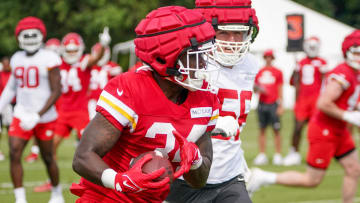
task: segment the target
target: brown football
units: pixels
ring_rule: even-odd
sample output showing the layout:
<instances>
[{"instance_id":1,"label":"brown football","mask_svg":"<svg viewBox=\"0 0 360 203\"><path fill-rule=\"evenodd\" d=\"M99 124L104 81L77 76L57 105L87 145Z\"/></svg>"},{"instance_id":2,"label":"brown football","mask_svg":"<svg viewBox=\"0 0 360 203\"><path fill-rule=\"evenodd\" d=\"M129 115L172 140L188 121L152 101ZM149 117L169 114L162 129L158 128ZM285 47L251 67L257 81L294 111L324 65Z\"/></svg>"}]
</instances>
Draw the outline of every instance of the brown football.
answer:
<instances>
[{"instance_id":1,"label":"brown football","mask_svg":"<svg viewBox=\"0 0 360 203\"><path fill-rule=\"evenodd\" d=\"M165 178L165 177L169 177L170 179L170 184L173 180L174 172L172 166L170 162L167 158L161 156L161 152L160 154L153 151L149 151L141 154L132 160L130 164L130 168L139 160L144 156L147 154L151 154L152 156L152 160L149 161L143 165L142 172L148 174L153 172L163 167L165 168L165 171L163 175L156 179L155 180L155 181L159 181Z\"/></svg>"}]
</instances>

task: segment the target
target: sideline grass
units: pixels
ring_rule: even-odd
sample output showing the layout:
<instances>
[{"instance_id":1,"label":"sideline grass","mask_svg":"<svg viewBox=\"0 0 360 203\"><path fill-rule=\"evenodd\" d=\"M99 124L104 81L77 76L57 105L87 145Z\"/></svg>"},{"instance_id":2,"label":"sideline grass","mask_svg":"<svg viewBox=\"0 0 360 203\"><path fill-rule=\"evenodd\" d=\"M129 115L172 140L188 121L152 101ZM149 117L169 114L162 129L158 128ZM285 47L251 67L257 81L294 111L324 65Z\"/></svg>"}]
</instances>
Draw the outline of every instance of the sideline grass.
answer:
<instances>
[{"instance_id":1,"label":"sideline grass","mask_svg":"<svg viewBox=\"0 0 360 203\"><path fill-rule=\"evenodd\" d=\"M253 195L253 203L310 203L341 202L341 190L343 171L339 164L333 160L324 181L319 187L310 189L296 188L292 188L280 186L269 186L262 189ZM63 192L66 202L75 202L76 196L72 195L68 189L71 183L79 181L79 176L72 171L71 165L72 159L75 149L75 138L73 136L63 142L59 149L58 156L58 164L60 168L61 182L64 192ZM27 199L29 203L43 203L48 202L51 193L35 193L32 191L34 186L38 185L47 180L44 164L40 161L31 164L23 163L25 171L24 175L24 179L26 190ZM257 140L258 132L258 126L256 112L252 111L249 115L247 124L241 136L246 157L250 167L258 151ZM12 186L9 173L8 148L7 137L3 135L0 145L1 150L6 154L6 161L0 162L0 202L14 202L14 198ZM283 139L283 155L286 155L289 145L289 141L293 125L293 116L291 111L287 111L282 118L282 128L281 132ZM297 170L304 171L307 166L303 160L302 165L295 167L285 167L268 165L260 168L273 171ZM267 151L270 161L274 152L273 137L273 133L268 128L267 137ZM301 151L304 159L307 149L306 134L305 132L302 140ZM23 156L28 154L32 141L30 141ZM356 202L360 202L360 188L357 193L357 197ZM358 135L354 136L357 146L359 142Z\"/></svg>"}]
</instances>

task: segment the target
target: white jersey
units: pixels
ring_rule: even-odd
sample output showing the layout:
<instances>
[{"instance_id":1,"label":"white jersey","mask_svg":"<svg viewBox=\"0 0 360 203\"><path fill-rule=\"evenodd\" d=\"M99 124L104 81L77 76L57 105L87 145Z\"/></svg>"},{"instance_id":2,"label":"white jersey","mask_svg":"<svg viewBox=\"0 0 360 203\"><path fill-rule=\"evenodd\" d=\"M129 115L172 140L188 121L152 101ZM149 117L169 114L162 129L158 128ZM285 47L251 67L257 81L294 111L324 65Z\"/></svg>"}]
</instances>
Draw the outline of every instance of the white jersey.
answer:
<instances>
[{"instance_id":1,"label":"white jersey","mask_svg":"<svg viewBox=\"0 0 360 203\"><path fill-rule=\"evenodd\" d=\"M234 117L238 120L240 127L240 133L245 125L247 115L249 112L255 77L259 70L259 67L254 56L248 53L240 63L231 68L220 67L219 74L215 90L219 99L221 104L220 111L220 116L225 116L230 115ZM207 183L210 184L218 184L229 180L241 174L244 175L247 170L248 170L243 150L241 148L241 141L239 136L229 138L225 138L221 136L212 136L213 154L213 159ZM209 69L213 69L214 64L209 63Z\"/></svg>"},{"instance_id":2,"label":"white jersey","mask_svg":"<svg viewBox=\"0 0 360 203\"><path fill-rule=\"evenodd\" d=\"M14 117L20 118L23 112L39 112L44 106L51 94L49 78L49 69L60 66L61 62L61 58L57 54L52 51L41 49L31 56L27 56L25 51L19 51L14 54L11 59L10 64L12 68L12 73L9 80L12 84L11 84L16 92L16 105L14 111ZM57 118L57 113L53 105L45 114L41 116L39 123L45 123L53 121Z\"/></svg>"}]
</instances>

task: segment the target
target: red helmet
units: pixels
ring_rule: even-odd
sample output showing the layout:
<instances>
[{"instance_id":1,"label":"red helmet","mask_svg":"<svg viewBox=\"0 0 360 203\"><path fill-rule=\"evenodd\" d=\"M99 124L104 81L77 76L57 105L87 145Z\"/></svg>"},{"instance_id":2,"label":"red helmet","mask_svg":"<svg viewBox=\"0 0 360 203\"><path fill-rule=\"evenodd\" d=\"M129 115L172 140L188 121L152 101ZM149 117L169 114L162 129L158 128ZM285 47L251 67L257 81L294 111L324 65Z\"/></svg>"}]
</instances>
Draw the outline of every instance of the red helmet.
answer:
<instances>
[{"instance_id":1,"label":"red helmet","mask_svg":"<svg viewBox=\"0 0 360 203\"><path fill-rule=\"evenodd\" d=\"M211 45L206 48L214 49L213 43L215 34L214 30L210 23L207 23L203 16L199 12L178 6L169 6L167 7L162 7L152 11L138 24L135 30L137 36L134 41L135 45L135 53L141 60L152 67L159 75L172 78L176 82L184 86L188 86L186 84L182 84L189 76L190 67L184 67L179 58L181 54L202 54L206 52L204 43L209 46L209 41Z\"/></svg>"},{"instance_id":2,"label":"red helmet","mask_svg":"<svg viewBox=\"0 0 360 203\"><path fill-rule=\"evenodd\" d=\"M29 16L30 17L26 17L19 21L15 29L15 35L19 43L20 48L24 49L26 52L33 53L37 51L37 50L41 48L43 41L46 37L46 29L44 23L40 19L35 17Z\"/></svg>"},{"instance_id":3,"label":"red helmet","mask_svg":"<svg viewBox=\"0 0 360 203\"><path fill-rule=\"evenodd\" d=\"M342 49L343 55L346 59L346 53L349 49L350 47L355 46L360 46L360 30L355 30L350 34L346 36L342 44Z\"/></svg>"},{"instance_id":4,"label":"red helmet","mask_svg":"<svg viewBox=\"0 0 360 203\"><path fill-rule=\"evenodd\" d=\"M46 37L46 29L44 24L42 20L38 18L31 16L23 18L19 21L15 29L15 34L16 38L17 38L19 34L22 30L31 29L39 29L42 34L44 40Z\"/></svg>"},{"instance_id":5,"label":"red helmet","mask_svg":"<svg viewBox=\"0 0 360 203\"><path fill-rule=\"evenodd\" d=\"M274 59L275 58L273 52L273 50L271 49L266 50L263 54L263 56L264 58L268 56L272 57Z\"/></svg>"},{"instance_id":6,"label":"red helmet","mask_svg":"<svg viewBox=\"0 0 360 203\"><path fill-rule=\"evenodd\" d=\"M109 47L107 47L109 46L105 47L104 53L102 57L98 62L97 65L100 66L106 65L109 61L111 56L111 52ZM92 46L91 51L92 53L96 53L100 52L100 51L102 47L103 46L99 43L97 43Z\"/></svg>"},{"instance_id":7,"label":"red helmet","mask_svg":"<svg viewBox=\"0 0 360 203\"><path fill-rule=\"evenodd\" d=\"M45 49L51 50L59 54L60 54L60 45L61 43L59 39L55 38L50 38L50 39L46 41L45 45Z\"/></svg>"},{"instance_id":8,"label":"red helmet","mask_svg":"<svg viewBox=\"0 0 360 203\"><path fill-rule=\"evenodd\" d=\"M68 63L69 64L73 64L79 61L82 55L85 48L85 46L82 38L79 34L75 33L67 33L63 38L61 42L61 47L62 51L61 51L64 61Z\"/></svg>"},{"instance_id":9,"label":"red helmet","mask_svg":"<svg viewBox=\"0 0 360 203\"><path fill-rule=\"evenodd\" d=\"M360 30L354 30L350 35L346 36L342 44L342 51L345 58L347 64L356 69L360 69Z\"/></svg>"},{"instance_id":10,"label":"red helmet","mask_svg":"<svg viewBox=\"0 0 360 203\"><path fill-rule=\"evenodd\" d=\"M217 38L216 41L218 49L216 54L214 58L221 64L225 66L233 66L241 61L248 51L250 45L255 39L258 33L259 29L258 23L258 19L256 15L255 9L251 8L251 0L196 0L195 4L196 6L196 10L200 11L204 16L208 22L209 22L213 25L215 29L221 30L232 31L238 31L243 32L243 40L238 42L221 40ZM230 52L227 50L233 50Z\"/></svg>"}]
</instances>

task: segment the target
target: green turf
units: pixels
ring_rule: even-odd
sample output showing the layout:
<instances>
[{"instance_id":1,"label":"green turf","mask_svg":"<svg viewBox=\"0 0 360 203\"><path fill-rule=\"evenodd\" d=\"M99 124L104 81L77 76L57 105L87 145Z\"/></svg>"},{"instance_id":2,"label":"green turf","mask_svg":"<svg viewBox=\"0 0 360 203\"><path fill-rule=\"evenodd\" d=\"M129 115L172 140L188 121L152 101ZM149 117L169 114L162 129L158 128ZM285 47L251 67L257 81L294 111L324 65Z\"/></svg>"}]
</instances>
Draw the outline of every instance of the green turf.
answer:
<instances>
[{"instance_id":1,"label":"green turf","mask_svg":"<svg viewBox=\"0 0 360 203\"><path fill-rule=\"evenodd\" d=\"M291 203L289 202L324 203L341 202L341 190L343 171L337 162L333 161L323 182L319 187L309 189L282 187L284 186L270 186L263 188L253 196L253 203ZM75 138L73 137L64 141L60 147L58 154L58 164L60 168L61 176L61 182L64 188L64 195L67 202L74 202L76 197L70 193L68 189L71 183L78 181L79 177L72 170L71 166L72 158L75 148L74 149ZM24 163L25 172L24 176L27 198L29 203L43 203L49 200L50 193L36 193L32 192L33 187L40 184L47 179L44 166L40 160L32 164ZM256 114L254 110L248 117L248 122L241 136L246 157L250 167L252 162L258 151L257 141L258 131ZM9 162L7 157L6 161L0 162L0 202L14 202L13 192L9 172ZM287 111L282 118L282 128L281 132L283 139L283 155L287 154L291 132L293 125L292 111ZM284 167L268 165L260 168L275 171L282 171L290 169L304 171L307 165L303 161L302 165L297 167ZM274 152L273 137L270 128L267 134L268 141L267 150L270 160ZM7 138L4 135L1 140L0 148L7 156L8 152ZM304 158L307 150L307 144L305 136L302 138L301 152ZM357 194L356 202L360 202L360 188ZM23 156L28 154L30 146L29 143ZM355 136L356 143L359 143L358 136Z\"/></svg>"}]
</instances>

